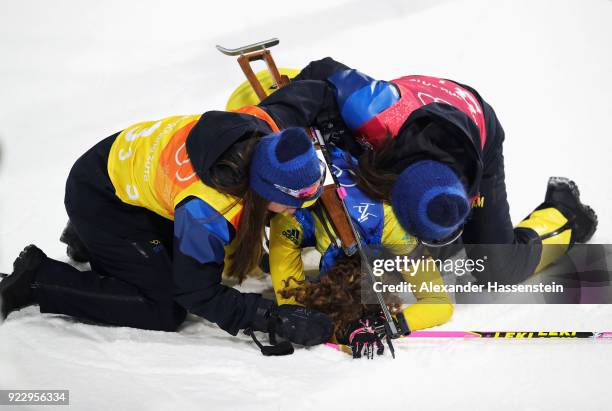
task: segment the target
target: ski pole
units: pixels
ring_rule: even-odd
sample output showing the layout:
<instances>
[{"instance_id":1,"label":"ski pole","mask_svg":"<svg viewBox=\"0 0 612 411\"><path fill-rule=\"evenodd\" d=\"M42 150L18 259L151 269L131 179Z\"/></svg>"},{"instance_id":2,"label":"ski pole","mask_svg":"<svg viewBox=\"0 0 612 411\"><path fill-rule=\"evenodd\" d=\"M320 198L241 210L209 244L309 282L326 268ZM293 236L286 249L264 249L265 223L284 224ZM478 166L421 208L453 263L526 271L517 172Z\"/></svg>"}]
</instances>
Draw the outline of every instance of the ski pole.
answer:
<instances>
[{"instance_id":1,"label":"ski pole","mask_svg":"<svg viewBox=\"0 0 612 411\"><path fill-rule=\"evenodd\" d=\"M482 338L497 339L599 339L612 339L612 331L599 332L589 331L494 331L413 331L411 334L401 337L402 339L419 338L458 339L478 339ZM330 343L326 343L326 346L352 355L352 350L350 346L341 344Z\"/></svg>"},{"instance_id":2,"label":"ski pole","mask_svg":"<svg viewBox=\"0 0 612 411\"><path fill-rule=\"evenodd\" d=\"M336 175L332 171L331 174L339 198L340 198L343 210L346 215L352 232L356 240L357 250L362 260L362 265L365 265L364 270L368 276L369 280L373 285L376 281L373 271L361 242L361 237L352 220L345 202L346 192L340 183ZM391 339L399 338L401 334L398 330L396 325L381 293L375 291L377 301L381 308L385 321L386 340L393 358L395 358L395 351ZM325 141L322 135L318 129L312 128L312 132L316 137L322 152L324 159L331 172L333 163Z\"/></svg>"},{"instance_id":3,"label":"ski pole","mask_svg":"<svg viewBox=\"0 0 612 411\"><path fill-rule=\"evenodd\" d=\"M612 339L612 332L574 331L414 331L410 334L402 338L461 338L465 339L474 338L493 338L516 339L549 338L594 338L603 339L605 338Z\"/></svg>"}]
</instances>

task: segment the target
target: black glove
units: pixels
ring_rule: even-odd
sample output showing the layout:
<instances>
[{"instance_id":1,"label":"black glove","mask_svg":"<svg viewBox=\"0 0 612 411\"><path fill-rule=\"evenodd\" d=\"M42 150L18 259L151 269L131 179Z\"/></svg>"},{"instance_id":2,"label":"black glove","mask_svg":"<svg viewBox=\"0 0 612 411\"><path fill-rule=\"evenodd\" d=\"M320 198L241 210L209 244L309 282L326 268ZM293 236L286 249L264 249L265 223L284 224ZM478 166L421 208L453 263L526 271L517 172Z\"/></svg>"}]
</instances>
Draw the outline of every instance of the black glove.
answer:
<instances>
[{"instance_id":1,"label":"black glove","mask_svg":"<svg viewBox=\"0 0 612 411\"><path fill-rule=\"evenodd\" d=\"M316 310L302 307L297 305L283 304L273 314L274 321L273 326L278 335L289 340L294 343L306 346L311 346L324 343L329 341L333 332L334 326L330 318L325 314Z\"/></svg>"},{"instance_id":2,"label":"black glove","mask_svg":"<svg viewBox=\"0 0 612 411\"><path fill-rule=\"evenodd\" d=\"M352 349L353 354L353 358L361 358L362 354L369 359L374 359L374 350L378 356L384 354L384 346L381 339L380 328L384 329L384 318L377 316L367 316L351 324L348 328L348 342Z\"/></svg>"},{"instance_id":3,"label":"black glove","mask_svg":"<svg viewBox=\"0 0 612 411\"><path fill-rule=\"evenodd\" d=\"M318 311L296 305L286 305L277 306L274 302L262 298L254 317L251 328L257 331L267 332L272 335L277 334L281 337L285 338L294 343L307 346L311 346L327 342L331 337L333 330L333 324L327 315Z\"/></svg>"}]
</instances>

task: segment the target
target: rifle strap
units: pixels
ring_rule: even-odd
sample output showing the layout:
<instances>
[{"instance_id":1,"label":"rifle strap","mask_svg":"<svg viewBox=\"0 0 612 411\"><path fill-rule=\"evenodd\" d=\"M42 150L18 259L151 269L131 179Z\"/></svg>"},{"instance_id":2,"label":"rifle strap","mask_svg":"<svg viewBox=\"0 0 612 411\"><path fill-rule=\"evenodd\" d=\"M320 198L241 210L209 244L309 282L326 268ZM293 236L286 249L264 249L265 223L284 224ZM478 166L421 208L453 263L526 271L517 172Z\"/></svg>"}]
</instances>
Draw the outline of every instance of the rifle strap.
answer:
<instances>
[{"instance_id":1,"label":"rifle strap","mask_svg":"<svg viewBox=\"0 0 612 411\"><path fill-rule=\"evenodd\" d=\"M339 247L342 246L341 241L335 234L335 229L328 224L329 218L322 203L317 203L313 209L313 211L320 221L330 241L330 243L334 244Z\"/></svg>"},{"instance_id":2,"label":"rifle strap","mask_svg":"<svg viewBox=\"0 0 612 411\"><path fill-rule=\"evenodd\" d=\"M321 195L320 202L327 215L333 229L336 234L333 238L339 238L342 247L346 255L349 256L353 255L357 250L357 240L356 240L348 220L349 216L345 212L337 192L334 184L324 186L323 191ZM327 224L323 224L325 228Z\"/></svg>"}]
</instances>

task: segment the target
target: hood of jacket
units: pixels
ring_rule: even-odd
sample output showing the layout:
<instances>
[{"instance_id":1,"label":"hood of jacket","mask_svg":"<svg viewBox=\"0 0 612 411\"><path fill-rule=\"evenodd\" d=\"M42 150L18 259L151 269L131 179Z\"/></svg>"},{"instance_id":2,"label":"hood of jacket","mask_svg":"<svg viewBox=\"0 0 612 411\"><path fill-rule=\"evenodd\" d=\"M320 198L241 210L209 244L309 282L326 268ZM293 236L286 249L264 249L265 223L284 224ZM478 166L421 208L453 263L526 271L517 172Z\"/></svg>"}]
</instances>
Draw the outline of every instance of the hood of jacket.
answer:
<instances>
[{"instance_id":1,"label":"hood of jacket","mask_svg":"<svg viewBox=\"0 0 612 411\"><path fill-rule=\"evenodd\" d=\"M248 174L248 159L242 159L246 167L240 167L237 175L235 170L229 170L219 169L216 164L220 158L227 156L237 159L241 158L239 153L249 139L259 137L271 133L271 129L266 122L254 116L240 113L220 111L205 112L190 132L186 142L187 153L197 175L206 185L211 185L211 174L237 180Z\"/></svg>"}]
</instances>

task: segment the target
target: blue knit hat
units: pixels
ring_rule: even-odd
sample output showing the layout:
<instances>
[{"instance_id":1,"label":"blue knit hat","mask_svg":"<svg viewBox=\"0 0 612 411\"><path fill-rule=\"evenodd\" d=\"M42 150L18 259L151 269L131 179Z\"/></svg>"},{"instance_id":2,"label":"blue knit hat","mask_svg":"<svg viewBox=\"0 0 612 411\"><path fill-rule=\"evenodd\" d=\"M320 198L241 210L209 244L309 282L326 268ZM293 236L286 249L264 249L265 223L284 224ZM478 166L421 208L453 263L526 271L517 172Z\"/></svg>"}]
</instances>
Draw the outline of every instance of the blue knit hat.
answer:
<instances>
[{"instance_id":1,"label":"blue knit hat","mask_svg":"<svg viewBox=\"0 0 612 411\"><path fill-rule=\"evenodd\" d=\"M391 201L393 210L401 226L409 233L425 241L439 241L448 238L462 225L470 210L468 199L463 185L453 170L444 164L436 161L428 160L422 160L411 165L402 172L392 188Z\"/></svg>"},{"instance_id":2,"label":"blue knit hat","mask_svg":"<svg viewBox=\"0 0 612 411\"><path fill-rule=\"evenodd\" d=\"M276 185L293 190L298 190L310 187L320 180L321 176L320 162L315 152L313 144L303 128L289 128L277 133L271 134L262 138L255 149L250 166L250 187L261 196L270 201L297 208L301 207L305 201L280 190ZM321 186L313 197L320 195L322 188Z\"/></svg>"}]
</instances>

